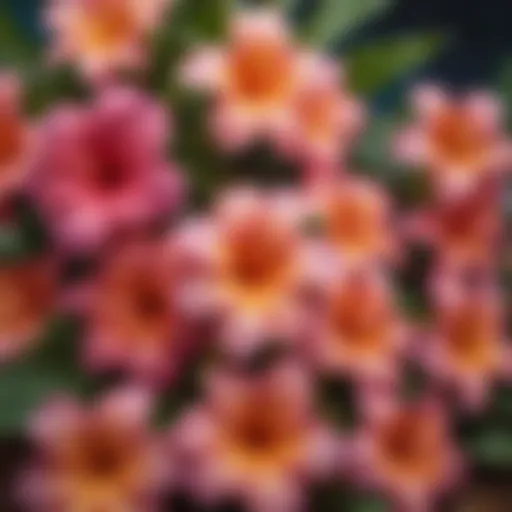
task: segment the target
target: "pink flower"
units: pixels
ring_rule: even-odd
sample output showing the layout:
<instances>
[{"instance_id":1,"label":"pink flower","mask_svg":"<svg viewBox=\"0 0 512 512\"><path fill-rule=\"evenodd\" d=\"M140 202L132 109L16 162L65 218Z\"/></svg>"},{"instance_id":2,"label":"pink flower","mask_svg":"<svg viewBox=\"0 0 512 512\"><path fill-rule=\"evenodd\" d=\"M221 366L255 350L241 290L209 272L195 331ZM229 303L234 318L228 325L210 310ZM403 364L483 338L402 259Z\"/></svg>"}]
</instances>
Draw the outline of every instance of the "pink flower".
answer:
<instances>
[{"instance_id":1,"label":"pink flower","mask_svg":"<svg viewBox=\"0 0 512 512\"><path fill-rule=\"evenodd\" d=\"M2 264L0 268L0 363L4 363L22 355L31 349L37 341L41 339L56 309L57 301L57 287L54 269L49 261L37 260L25 260Z\"/></svg>"},{"instance_id":2,"label":"pink flower","mask_svg":"<svg viewBox=\"0 0 512 512\"><path fill-rule=\"evenodd\" d=\"M454 268L493 268L497 261L499 249L504 235L503 224L500 214L499 198L495 190L491 193L480 189L456 201L444 202L436 202L426 209L415 214L407 221L409 234L412 238L429 246L434 250L438 265Z\"/></svg>"},{"instance_id":3,"label":"pink flower","mask_svg":"<svg viewBox=\"0 0 512 512\"><path fill-rule=\"evenodd\" d=\"M213 95L215 104L212 116L212 128L214 136L227 149L235 149L252 141L256 138L273 136L286 122L294 92L303 69L302 60L311 60L301 52L293 41L283 18L278 12L267 9L238 12L230 25L228 42L223 46L209 46L200 48L187 58L182 71L182 78L186 85L208 91Z\"/></svg>"},{"instance_id":4,"label":"pink flower","mask_svg":"<svg viewBox=\"0 0 512 512\"><path fill-rule=\"evenodd\" d=\"M34 175L31 184L31 190L60 247L71 251L96 250L113 237L125 231L137 230L159 217L172 211L180 200L183 192L183 183L174 166L165 161L165 146L169 132L168 123L163 109L143 94L131 89L110 89L102 94L93 105L85 107L79 106L62 107L49 115L43 128L42 142Z\"/></svg>"},{"instance_id":5,"label":"pink flower","mask_svg":"<svg viewBox=\"0 0 512 512\"><path fill-rule=\"evenodd\" d=\"M95 512L99 510L153 510L157 494L163 481L161 457L149 428L150 400L146 394L138 390L124 389L111 392L99 401L87 406L77 403L74 399L67 397L56 398L44 404L34 417L30 426L30 432L35 450L34 462L21 485L21 498L31 510L59 512L78 510L85 512Z\"/></svg>"},{"instance_id":6,"label":"pink flower","mask_svg":"<svg viewBox=\"0 0 512 512\"><path fill-rule=\"evenodd\" d=\"M238 498L249 510L260 511L276 510L289 511L301 510L305 503L303 494L305 482L327 476L333 470L335 441L333 435L314 414L311 383L296 365L282 364L253 376L215 372L207 383L205 400L185 414L171 433L171 443L177 447L177 460L183 469L184 483L198 499L213 502L226 497Z\"/></svg>"},{"instance_id":7,"label":"pink flower","mask_svg":"<svg viewBox=\"0 0 512 512\"><path fill-rule=\"evenodd\" d=\"M434 291L433 303L434 311L434 324L427 332L418 349L418 356L432 376L455 392L458 399L464 406L477 409L485 406L492 383L498 378L509 378L512 369L511 362L512 353L506 342L503 305L496 287L486 282L473 285L468 284L453 276L438 276Z\"/></svg>"},{"instance_id":8,"label":"pink flower","mask_svg":"<svg viewBox=\"0 0 512 512\"><path fill-rule=\"evenodd\" d=\"M133 242L122 245L110 254L95 280L84 294L82 311L85 321L85 360L89 368L96 371L118 369L147 383L160 385L176 378L193 347L192 324L193 319L185 305L182 296L186 292L189 270L185 257L176 240L172 239L167 242Z\"/></svg>"},{"instance_id":9,"label":"pink flower","mask_svg":"<svg viewBox=\"0 0 512 512\"><path fill-rule=\"evenodd\" d=\"M413 96L412 102L417 118L413 124L399 135L397 142L397 154L403 160L409 163L424 166L431 175L436 187L445 194L460 194L474 188L490 177L504 172L510 166L511 148L510 143L503 130L503 109L497 100L487 93L476 92L460 97L449 96L445 91L433 86L425 86L418 89Z\"/></svg>"},{"instance_id":10,"label":"pink flower","mask_svg":"<svg viewBox=\"0 0 512 512\"><path fill-rule=\"evenodd\" d=\"M354 473L363 485L382 491L395 503L397 510L406 510L412 512L422 512L435 509L435 499L457 485L462 475L462 458L451 437L446 413L436 401L426 398L414 403L400 403L380 396L377 400L372 414L361 428L356 443L356 452L360 466Z\"/></svg>"},{"instance_id":11,"label":"pink flower","mask_svg":"<svg viewBox=\"0 0 512 512\"><path fill-rule=\"evenodd\" d=\"M67 61L77 65L81 72L95 81L111 77L116 72L141 67L145 62L149 37L161 19L165 10L173 1L169 0L76 0L50 0L45 19L51 38L50 57L57 61Z\"/></svg>"},{"instance_id":12,"label":"pink flower","mask_svg":"<svg viewBox=\"0 0 512 512\"><path fill-rule=\"evenodd\" d=\"M377 183L361 178L346 177L348 178L328 181L312 192L311 200L313 213L317 215L322 227L326 243L335 251L346 264L376 263L389 262L395 259L397 255L397 243L394 237L392 227L392 210L390 200L385 191Z\"/></svg>"},{"instance_id":13,"label":"pink flower","mask_svg":"<svg viewBox=\"0 0 512 512\"><path fill-rule=\"evenodd\" d=\"M29 125L22 112L22 86L16 75L0 73L0 199L3 203L6 197L20 187L26 177L31 158L35 135L33 127Z\"/></svg>"},{"instance_id":14,"label":"pink flower","mask_svg":"<svg viewBox=\"0 0 512 512\"><path fill-rule=\"evenodd\" d=\"M351 268L338 271L329 281L321 307L311 313L312 321L306 333L306 350L310 357L322 370L332 374L347 375L365 384L371 383L392 384L398 374L398 357L408 341L408 330L399 315L389 280L383 273L373 268L365 266L361 268Z\"/></svg>"},{"instance_id":15,"label":"pink flower","mask_svg":"<svg viewBox=\"0 0 512 512\"><path fill-rule=\"evenodd\" d=\"M202 289L196 292L197 299L209 303L210 308L220 320L222 341L228 350L239 355L250 354L268 338L290 342L296 323L298 310L296 299L306 271L308 257L304 241L299 232L300 213L296 199L292 194L276 191L262 191L249 187L238 187L224 192L218 200L211 217L201 224L190 228L188 244L194 239L195 250L207 270Z\"/></svg>"},{"instance_id":16,"label":"pink flower","mask_svg":"<svg viewBox=\"0 0 512 512\"><path fill-rule=\"evenodd\" d=\"M337 63L318 56L311 56L308 72L304 64L304 71L293 98L291 109L287 119L287 125L278 132L279 145L284 152L307 163L308 167L315 168L327 165L336 166L340 159L346 157L351 145L362 128L364 120L364 112L361 105L346 89L346 85L340 78L340 71Z\"/></svg>"}]
</instances>

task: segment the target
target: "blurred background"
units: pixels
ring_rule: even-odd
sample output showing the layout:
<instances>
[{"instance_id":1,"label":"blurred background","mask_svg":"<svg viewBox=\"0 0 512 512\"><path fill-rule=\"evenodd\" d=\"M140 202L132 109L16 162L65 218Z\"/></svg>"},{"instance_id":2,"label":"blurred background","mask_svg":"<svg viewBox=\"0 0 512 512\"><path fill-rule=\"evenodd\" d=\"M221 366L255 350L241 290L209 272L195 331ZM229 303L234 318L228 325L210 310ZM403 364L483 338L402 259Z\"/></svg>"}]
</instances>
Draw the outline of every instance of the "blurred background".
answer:
<instances>
[{"instance_id":1,"label":"blurred background","mask_svg":"<svg viewBox=\"0 0 512 512\"><path fill-rule=\"evenodd\" d=\"M312 44L323 46L346 63L353 90L371 106L374 117L356 152L355 158L358 164L372 173L378 173L385 182L393 182L395 169L387 153L387 140L391 129L404 113L405 93L412 84L424 79L434 79L458 88L482 86L499 92L512 111L512 2L507 0L269 0L261 3L280 4L285 7L300 37ZM7 489L25 451L22 429L27 412L44 396L57 387L81 387L75 366L67 361L67 352L61 350L63 341L73 336L69 326L58 324L49 335L52 348L36 362L0 370L0 511L5 512L17 510L7 502ZM509 512L512 506L512 395L499 393L491 413L477 425L468 427L470 448L476 462L476 480L473 487L446 509L464 512ZM45 0L0 0L0 63L4 66L14 66L22 71L29 86L28 109L37 114L56 98L79 94L75 79L62 71L48 73L40 70L45 41L39 13ZM151 88L163 94L167 87L165 80L170 63L180 52L182 31L211 38L219 37L223 17L235 0L181 0L187 5L172 26L168 26L155 43L155 66L150 77ZM346 508L343 498L325 491L314 512L342 511ZM1 232L0 253L13 252L13 244L12 233ZM198 181L201 195L210 186L198 169L193 179ZM361 512L380 511L376 503L368 502L360 507ZM190 160L185 166L193 173L201 164ZM189 510L186 504L178 503L176 510Z\"/></svg>"}]
</instances>

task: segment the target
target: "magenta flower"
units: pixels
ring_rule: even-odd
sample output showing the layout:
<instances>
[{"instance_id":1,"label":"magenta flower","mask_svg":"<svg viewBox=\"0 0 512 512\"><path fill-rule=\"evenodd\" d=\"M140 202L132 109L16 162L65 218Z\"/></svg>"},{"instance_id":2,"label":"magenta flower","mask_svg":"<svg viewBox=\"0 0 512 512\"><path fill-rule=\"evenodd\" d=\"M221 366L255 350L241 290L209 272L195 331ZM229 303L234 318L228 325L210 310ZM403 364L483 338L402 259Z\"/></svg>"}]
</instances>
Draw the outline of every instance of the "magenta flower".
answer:
<instances>
[{"instance_id":1,"label":"magenta flower","mask_svg":"<svg viewBox=\"0 0 512 512\"><path fill-rule=\"evenodd\" d=\"M47 261L39 260L24 260L11 263L4 263L0 268L0 364L21 356L31 349L37 341L41 340L44 332L57 308L57 285L53 265Z\"/></svg>"},{"instance_id":2,"label":"magenta flower","mask_svg":"<svg viewBox=\"0 0 512 512\"><path fill-rule=\"evenodd\" d=\"M289 511L300 510L305 503L303 494L305 482L324 477L333 470L336 444L333 435L314 414L311 383L296 365L282 364L261 374L251 376L219 372L213 374L207 383L205 400L185 414L171 433L170 439L176 450L178 463L182 464L184 485L200 500L212 502L228 497L237 498L251 510L258 511L278 510Z\"/></svg>"},{"instance_id":3,"label":"magenta flower","mask_svg":"<svg viewBox=\"0 0 512 512\"><path fill-rule=\"evenodd\" d=\"M460 97L449 96L443 89L432 86L423 86L414 93L412 101L417 118L413 124L399 135L396 148L398 157L409 163L422 166L431 174L435 186L445 194L460 194L474 188L490 177L495 176L509 170L511 154L510 142L503 130L503 108L495 98L488 93L476 92Z\"/></svg>"},{"instance_id":4,"label":"magenta flower","mask_svg":"<svg viewBox=\"0 0 512 512\"><path fill-rule=\"evenodd\" d=\"M145 64L149 37L158 24L167 8L174 0L77 0L50 0L45 19L51 38L50 59L59 62L64 61L74 63L84 75L95 81L111 78L116 72L141 67Z\"/></svg>"},{"instance_id":5,"label":"magenta flower","mask_svg":"<svg viewBox=\"0 0 512 512\"><path fill-rule=\"evenodd\" d=\"M49 115L42 129L42 142L34 175L31 184L31 190L60 247L71 251L94 250L121 232L141 229L151 221L174 210L183 193L183 183L174 165L165 161L165 146L169 133L169 127L164 110L149 98L135 90L115 88L104 92L92 106L75 106L61 107Z\"/></svg>"},{"instance_id":6,"label":"magenta flower","mask_svg":"<svg viewBox=\"0 0 512 512\"><path fill-rule=\"evenodd\" d=\"M94 371L120 369L132 377L154 385L168 383L177 377L193 347L192 323L193 319L183 297L186 292L190 270L177 241L172 239L168 242L134 242L123 245L106 260L96 279L84 293L85 299L81 305L85 323L84 355L87 366Z\"/></svg>"},{"instance_id":7,"label":"magenta flower","mask_svg":"<svg viewBox=\"0 0 512 512\"><path fill-rule=\"evenodd\" d=\"M65 397L56 398L43 405L33 419L29 428L35 451L32 467L21 482L20 497L31 511L64 512L79 510L84 512L111 511L154 510L157 494L164 480L163 466L157 444L149 429L150 399L142 391L131 389L124 389L111 392L99 401L87 406L77 403L73 398Z\"/></svg>"},{"instance_id":8,"label":"magenta flower","mask_svg":"<svg viewBox=\"0 0 512 512\"><path fill-rule=\"evenodd\" d=\"M32 155L35 138L35 130L24 117L22 111L22 85L14 74L0 73L0 201L21 186L26 177Z\"/></svg>"},{"instance_id":9,"label":"magenta flower","mask_svg":"<svg viewBox=\"0 0 512 512\"><path fill-rule=\"evenodd\" d=\"M284 20L279 12L267 9L238 12L231 21L228 42L223 46L212 46L200 47L186 59L182 71L182 79L186 85L210 92L215 100L211 120L213 135L225 149L236 149L260 138L273 138L289 121L291 103L302 76L315 70L311 63L316 62L309 53L302 51L293 40Z\"/></svg>"},{"instance_id":10,"label":"magenta flower","mask_svg":"<svg viewBox=\"0 0 512 512\"><path fill-rule=\"evenodd\" d=\"M305 332L306 353L322 371L336 375L348 376L363 384L393 384L399 372L399 357L406 347L408 340L409 330L399 314L389 278L374 268L365 266L361 268L340 270L328 280L322 306L311 313L311 324Z\"/></svg>"},{"instance_id":11,"label":"magenta flower","mask_svg":"<svg viewBox=\"0 0 512 512\"><path fill-rule=\"evenodd\" d=\"M496 379L509 379L511 374L511 351L506 340L506 330L503 304L498 291L494 285L487 283L470 286L456 277L442 275L437 277L437 283L434 287L433 307L434 311L433 326L427 330L426 337L418 348L418 356L433 377L456 393L459 402L471 409L479 409L486 405L491 386Z\"/></svg>"},{"instance_id":12,"label":"magenta flower","mask_svg":"<svg viewBox=\"0 0 512 512\"><path fill-rule=\"evenodd\" d=\"M385 493L395 504L397 510L406 510L412 512L431 510L435 509L435 500L458 484L462 476L462 457L451 436L447 415L438 402L426 398L414 403L400 403L379 395L373 408L373 414L368 417L357 436L355 452L358 460L358 467L353 473L364 487L373 488Z\"/></svg>"}]
</instances>

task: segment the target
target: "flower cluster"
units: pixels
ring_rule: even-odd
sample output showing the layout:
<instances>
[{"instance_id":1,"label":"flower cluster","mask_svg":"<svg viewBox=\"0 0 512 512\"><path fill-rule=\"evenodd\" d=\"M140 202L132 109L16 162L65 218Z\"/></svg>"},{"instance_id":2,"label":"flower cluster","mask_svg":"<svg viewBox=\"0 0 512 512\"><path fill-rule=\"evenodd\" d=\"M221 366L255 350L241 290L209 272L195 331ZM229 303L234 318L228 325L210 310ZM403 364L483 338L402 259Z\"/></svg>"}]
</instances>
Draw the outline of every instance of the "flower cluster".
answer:
<instances>
[{"instance_id":1,"label":"flower cluster","mask_svg":"<svg viewBox=\"0 0 512 512\"><path fill-rule=\"evenodd\" d=\"M0 268L0 362L6 363L34 351L35 339L56 312L74 315L82 327L79 346L84 373L120 378L119 387L88 402L69 395L52 397L36 411L28 429L35 453L21 479L18 495L30 510L60 512L152 511L169 492L183 492L205 507L232 499L257 512L308 510L308 488L326 480L381 493L401 511L432 511L437 499L460 484L465 460L454 435L451 409L483 410L493 381L512 375L497 269L504 234L498 198L512 152L500 120L502 109L490 94L453 95L436 86L424 86L413 94L414 121L395 136L396 159L419 168L428 179L428 201L415 212L400 212L382 184L350 169L350 152L365 122L365 108L349 91L336 62L296 41L281 14L273 10L234 12L224 41L190 50L178 68L181 85L207 98L208 130L217 149L230 155L262 142L299 169L295 185L267 188L243 181L220 189L208 209L182 212L193 184L167 151L176 127L163 101L126 82L126 70L145 71L150 33L173 2L164 0L51 0L47 13L52 60L71 62L92 90L89 101L57 105L36 122L23 116L21 83L5 72L0 79L0 201L22 192L33 203L49 232L52 252ZM433 257L422 292L428 297L428 318L412 318L401 305L399 270L407 265L409 245L422 244ZM201 358L206 360L198 397L162 430L153 424L154 397L175 393L185 372ZM326 379L347 382L356 399L356 427L339 430L322 413L317 394L318 384ZM405 363L415 364L427 382L414 401L403 395ZM63 267L76 257L95 261L85 279L62 279ZM276 347L280 354L261 366L255 362Z\"/></svg>"}]
</instances>

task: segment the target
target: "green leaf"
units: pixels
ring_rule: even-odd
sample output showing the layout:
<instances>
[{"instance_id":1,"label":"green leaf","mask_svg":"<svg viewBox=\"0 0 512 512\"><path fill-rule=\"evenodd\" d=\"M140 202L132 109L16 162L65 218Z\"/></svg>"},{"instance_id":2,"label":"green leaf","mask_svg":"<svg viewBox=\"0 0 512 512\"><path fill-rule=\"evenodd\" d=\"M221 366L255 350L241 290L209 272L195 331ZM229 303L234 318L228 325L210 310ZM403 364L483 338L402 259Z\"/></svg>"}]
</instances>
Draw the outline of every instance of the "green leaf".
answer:
<instances>
[{"instance_id":1,"label":"green leaf","mask_svg":"<svg viewBox=\"0 0 512 512\"><path fill-rule=\"evenodd\" d=\"M387 9L391 4L391 0L320 0L318 8L315 15L306 30L306 37L309 42L319 46L328 44L335 38L340 39L346 37L349 33L368 20Z\"/></svg>"},{"instance_id":2,"label":"green leaf","mask_svg":"<svg viewBox=\"0 0 512 512\"><path fill-rule=\"evenodd\" d=\"M0 8L0 63L4 65L18 65L28 64L34 61L38 54L36 45L30 44L27 38L23 35L18 27L5 7Z\"/></svg>"},{"instance_id":3,"label":"green leaf","mask_svg":"<svg viewBox=\"0 0 512 512\"><path fill-rule=\"evenodd\" d=\"M90 385L82 370L77 363L75 356L76 346L76 326L69 322L60 320L53 323L41 344L40 349L29 356L0 368L0 434L4 436L15 436L24 430L31 413L47 398L54 393L66 392L81 394L86 392Z\"/></svg>"},{"instance_id":4,"label":"green leaf","mask_svg":"<svg viewBox=\"0 0 512 512\"><path fill-rule=\"evenodd\" d=\"M487 467L512 468L512 431L503 427L496 427L490 428L478 433L468 444L468 450L471 455L478 464Z\"/></svg>"},{"instance_id":5,"label":"green leaf","mask_svg":"<svg viewBox=\"0 0 512 512\"><path fill-rule=\"evenodd\" d=\"M444 43L444 38L437 34L426 34L402 35L372 42L353 51L347 58L347 62L352 89L359 94L370 95L429 60L439 52Z\"/></svg>"}]
</instances>

